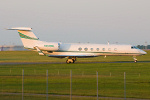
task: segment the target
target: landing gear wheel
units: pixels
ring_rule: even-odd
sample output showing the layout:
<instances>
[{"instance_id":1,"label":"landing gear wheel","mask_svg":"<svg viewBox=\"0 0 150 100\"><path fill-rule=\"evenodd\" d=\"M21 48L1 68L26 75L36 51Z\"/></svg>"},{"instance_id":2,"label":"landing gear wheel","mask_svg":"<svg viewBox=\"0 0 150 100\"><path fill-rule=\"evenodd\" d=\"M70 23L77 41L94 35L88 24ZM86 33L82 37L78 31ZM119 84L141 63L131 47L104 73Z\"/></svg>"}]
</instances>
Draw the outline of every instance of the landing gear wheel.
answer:
<instances>
[{"instance_id":1,"label":"landing gear wheel","mask_svg":"<svg viewBox=\"0 0 150 100\"><path fill-rule=\"evenodd\" d=\"M66 61L67 64L71 63L75 63L76 59L76 57L67 57L68 59Z\"/></svg>"},{"instance_id":2,"label":"landing gear wheel","mask_svg":"<svg viewBox=\"0 0 150 100\"><path fill-rule=\"evenodd\" d=\"M67 64L71 63L75 63L75 60L73 59L70 59L66 60L66 62Z\"/></svg>"},{"instance_id":3,"label":"landing gear wheel","mask_svg":"<svg viewBox=\"0 0 150 100\"><path fill-rule=\"evenodd\" d=\"M74 60L70 59L66 60L66 62L67 64L72 63L74 63Z\"/></svg>"},{"instance_id":4,"label":"landing gear wheel","mask_svg":"<svg viewBox=\"0 0 150 100\"><path fill-rule=\"evenodd\" d=\"M73 62L71 63L74 63L76 61L72 59Z\"/></svg>"},{"instance_id":5,"label":"landing gear wheel","mask_svg":"<svg viewBox=\"0 0 150 100\"><path fill-rule=\"evenodd\" d=\"M134 62L137 63L137 61L136 57L133 56Z\"/></svg>"},{"instance_id":6,"label":"landing gear wheel","mask_svg":"<svg viewBox=\"0 0 150 100\"><path fill-rule=\"evenodd\" d=\"M67 64L72 63L68 60L66 60L66 62Z\"/></svg>"}]
</instances>

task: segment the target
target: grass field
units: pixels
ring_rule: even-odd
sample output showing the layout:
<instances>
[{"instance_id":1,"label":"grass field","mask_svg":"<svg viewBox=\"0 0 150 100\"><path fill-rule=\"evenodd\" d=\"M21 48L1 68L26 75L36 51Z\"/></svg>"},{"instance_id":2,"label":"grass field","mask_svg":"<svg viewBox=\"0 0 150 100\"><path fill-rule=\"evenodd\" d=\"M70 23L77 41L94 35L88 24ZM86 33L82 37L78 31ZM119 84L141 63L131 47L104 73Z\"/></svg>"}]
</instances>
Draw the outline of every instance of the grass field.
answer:
<instances>
[{"instance_id":1,"label":"grass field","mask_svg":"<svg viewBox=\"0 0 150 100\"><path fill-rule=\"evenodd\" d=\"M126 94L127 98L139 98L150 99L150 63L114 63L84 64L80 64L77 63L73 64L42 64L20 65L0 65L0 93L1 93L0 97L4 100L21 100L21 95L6 95L5 93L22 93L22 69L24 69L24 93L37 94L46 94L46 69L49 73L48 81L49 87L48 93L55 95L69 95L70 91L70 70L72 70L72 94L75 96L96 96L94 97L73 97L73 100L96 100L97 87L96 84L96 70L99 74L99 97L111 97L124 98L124 72L126 72ZM39 56L35 52L26 51L21 51L17 52L0 52L0 62L35 62L39 61L44 62L56 62L60 61L61 62L65 61L65 59L47 58L49 57ZM84 62L89 61L93 62L98 61L133 61L131 57L125 57L123 56L115 57L110 57L105 58L101 57L84 59L78 59L79 62ZM32 100L30 99L41 100L46 99L46 96L40 95L25 95L23 100ZM70 100L69 96L49 96L49 100ZM147 55L136 57L141 61L150 61L149 50ZM109 100L104 98L100 100ZM111 98L108 99L111 100Z\"/></svg>"}]
</instances>

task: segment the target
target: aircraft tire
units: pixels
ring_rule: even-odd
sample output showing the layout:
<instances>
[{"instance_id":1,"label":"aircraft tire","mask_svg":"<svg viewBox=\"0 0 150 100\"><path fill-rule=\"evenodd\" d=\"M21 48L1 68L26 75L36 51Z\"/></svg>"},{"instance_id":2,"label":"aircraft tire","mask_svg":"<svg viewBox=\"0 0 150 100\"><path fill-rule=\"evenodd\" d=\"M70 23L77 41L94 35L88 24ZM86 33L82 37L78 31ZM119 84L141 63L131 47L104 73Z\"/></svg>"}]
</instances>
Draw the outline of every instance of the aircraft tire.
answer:
<instances>
[{"instance_id":1,"label":"aircraft tire","mask_svg":"<svg viewBox=\"0 0 150 100\"><path fill-rule=\"evenodd\" d=\"M66 60L66 63L69 64L68 60Z\"/></svg>"},{"instance_id":2,"label":"aircraft tire","mask_svg":"<svg viewBox=\"0 0 150 100\"><path fill-rule=\"evenodd\" d=\"M72 59L73 62L72 63L76 62L74 61L76 60Z\"/></svg>"}]
</instances>

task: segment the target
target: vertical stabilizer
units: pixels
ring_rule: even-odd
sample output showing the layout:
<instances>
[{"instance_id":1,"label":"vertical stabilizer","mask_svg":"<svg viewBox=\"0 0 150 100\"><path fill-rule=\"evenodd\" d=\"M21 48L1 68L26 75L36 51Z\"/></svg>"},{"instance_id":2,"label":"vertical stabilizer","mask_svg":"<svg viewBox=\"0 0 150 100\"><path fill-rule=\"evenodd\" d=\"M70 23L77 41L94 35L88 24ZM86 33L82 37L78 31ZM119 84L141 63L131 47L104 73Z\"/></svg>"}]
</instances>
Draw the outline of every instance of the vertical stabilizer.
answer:
<instances>
[{"instance_id":1,"label":"vertical stabilizer","mask_svg":"<svg viewBox=\"0 0 150 100\"><path fill-rule=\"evenodd\" d=\"M32 31L32 28L22 27L18 27L14 28L7 29L9 30L18 30L18 32L22 41L23 44L25 48L30 49L34 49L35 45L39 39L38 39Z\"/></svg>"}]
</instances>

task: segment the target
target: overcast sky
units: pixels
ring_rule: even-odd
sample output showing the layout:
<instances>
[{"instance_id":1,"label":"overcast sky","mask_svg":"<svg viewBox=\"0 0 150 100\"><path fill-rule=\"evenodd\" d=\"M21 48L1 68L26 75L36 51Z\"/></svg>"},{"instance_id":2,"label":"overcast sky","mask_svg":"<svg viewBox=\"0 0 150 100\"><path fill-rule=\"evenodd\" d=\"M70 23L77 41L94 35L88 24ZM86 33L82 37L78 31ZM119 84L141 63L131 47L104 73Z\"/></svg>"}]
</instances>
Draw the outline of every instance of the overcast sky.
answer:
<instances>
[{"instance_id":1,"label":"overcast sky","mask_svg":"<svg viewBox=\"0 0 150 100\"><path fill-rule=\"evenodd\" d=\"M18 31L9 31L4 28L13 27L32 27L33 31L40 40L50 42L59 42L59 41L67 43L87 42L104 44L110 41L110 44L118 42L120 44L133 44L131 45L144 44L146 40L150 45L150 0L0 0L0 45L13 45L11 44L19 45L23 45L17 32Z\"/></svg>"}]
</instances>

